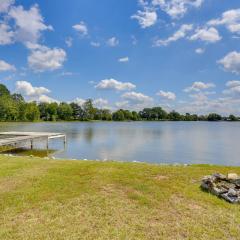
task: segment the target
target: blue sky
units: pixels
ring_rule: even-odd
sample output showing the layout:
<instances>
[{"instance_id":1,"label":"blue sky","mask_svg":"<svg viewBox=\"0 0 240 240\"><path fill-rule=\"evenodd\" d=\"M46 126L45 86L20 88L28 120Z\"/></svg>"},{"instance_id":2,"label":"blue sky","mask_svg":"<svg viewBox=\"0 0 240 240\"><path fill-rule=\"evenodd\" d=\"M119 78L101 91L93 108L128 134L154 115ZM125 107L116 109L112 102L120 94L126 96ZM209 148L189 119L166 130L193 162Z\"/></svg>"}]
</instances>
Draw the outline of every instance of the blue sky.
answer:
<instances>
[{"instance_id":1,"label":"blue sky","mask_svg":"<svg viewBox=\"0 0 240 240\"><path fill-rule=\"evenodd\" d=\"M22 93L27 100L46 101L74 101L82 105L84 99L93 98L96 106L115 109L120 107L139 110L144 107L160 105L167 110L175 109L181 112L201 113L216 112L227 114L231 113L240 114L240 4L238 0L217 0L101 0L70 0L47 1L33 0L0 0L0 81L7 85L11 91Z\"/></svg>"}]
</instances>

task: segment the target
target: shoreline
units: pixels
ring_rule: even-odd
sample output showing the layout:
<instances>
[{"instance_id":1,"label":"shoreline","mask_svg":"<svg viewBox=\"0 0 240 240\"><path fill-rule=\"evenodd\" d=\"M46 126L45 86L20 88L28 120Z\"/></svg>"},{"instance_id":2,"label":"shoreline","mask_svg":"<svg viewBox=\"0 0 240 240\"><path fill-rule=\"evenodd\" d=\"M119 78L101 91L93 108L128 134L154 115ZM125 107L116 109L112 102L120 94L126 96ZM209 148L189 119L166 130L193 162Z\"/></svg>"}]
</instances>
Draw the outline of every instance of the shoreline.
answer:
<instances>
[{"instance_id":1,"label":"shoreline","mask_svg":"<svg viewBox=\"0 0 240 240\"><path fill-rule=\"evenodd\" d=\"M8 154L0 153L0 159L3 155L3 157L16 158L25 158L29 160L35 159L42 160L50 161L69 162L86 162L105 163L110 163L129 164L139 164L152 166L156 166L163 167L161 166L174 167L188 167L192 166L209 167L214 167L233 168L239 168L240 170L240 166L234 165L223 165L213 164L199 163L195 164L185 163L154 163L150 162L134 161L128 161L116 160L106 159L102 160L98 159L86 159L66 158L58 158L53 156L51 157L44 157L29 155L20 155Z\"/></svg>"}]
</instances>

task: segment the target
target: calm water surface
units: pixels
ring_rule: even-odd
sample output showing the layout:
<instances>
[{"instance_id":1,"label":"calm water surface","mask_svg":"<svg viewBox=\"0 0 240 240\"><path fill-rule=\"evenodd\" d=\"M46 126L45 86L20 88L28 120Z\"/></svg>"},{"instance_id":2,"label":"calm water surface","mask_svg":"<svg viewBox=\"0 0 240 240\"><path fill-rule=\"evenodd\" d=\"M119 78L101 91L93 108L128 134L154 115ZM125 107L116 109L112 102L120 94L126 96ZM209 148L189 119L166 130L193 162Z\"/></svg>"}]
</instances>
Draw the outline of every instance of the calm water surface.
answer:
<instances>
[{"instance_id":1,"label":"calm water surface","mask_svg":"<svg viewBox=\"0 0 240 240\"><path fill-rule=\"evenodd\" d=\"M240 122L146 122L95 122L91 123L77 122L69 122L65 123L0 123L0 131L38 131L59 132L66 133L68 142L64 150L62 140L53 140L50 144L50 149L57 150L50 155L59 158L86 159L133 161L156 163L193 163L195 164L202 163L228 165L240 165ZM35 148L44 149L45 143L35 143Z\"/></svg>"}]
</instances>

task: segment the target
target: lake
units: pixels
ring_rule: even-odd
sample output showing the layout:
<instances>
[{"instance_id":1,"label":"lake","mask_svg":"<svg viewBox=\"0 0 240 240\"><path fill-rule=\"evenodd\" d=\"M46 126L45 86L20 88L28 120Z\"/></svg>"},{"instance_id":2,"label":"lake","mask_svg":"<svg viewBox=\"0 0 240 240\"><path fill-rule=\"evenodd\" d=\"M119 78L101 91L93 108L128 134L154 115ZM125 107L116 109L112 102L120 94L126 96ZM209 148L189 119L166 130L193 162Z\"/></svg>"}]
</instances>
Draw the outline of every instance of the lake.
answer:
<instances>
[{"instance_id":1,"label":"lake","mask_svg":"<svg viewBox=\"0 0 240 240\"><path fill-rule=\"evenodd\" d=\"M59 122L55 123L0 123L0 131L42 131L67 133L67 145L65 149L61 140L52 140L50 144L50 148L55 151L50 151L50 155L57 158L80 159L103 160L134 161L156 163L172 163L210 164L233 165L240 165L240 149L239 145L240 139L240 122ZM38 149L45 149L45 143L37 143L33 146ZM22 150L16 152L19 154L28 154L29 152Z\"/></svg>"}]
</instances>

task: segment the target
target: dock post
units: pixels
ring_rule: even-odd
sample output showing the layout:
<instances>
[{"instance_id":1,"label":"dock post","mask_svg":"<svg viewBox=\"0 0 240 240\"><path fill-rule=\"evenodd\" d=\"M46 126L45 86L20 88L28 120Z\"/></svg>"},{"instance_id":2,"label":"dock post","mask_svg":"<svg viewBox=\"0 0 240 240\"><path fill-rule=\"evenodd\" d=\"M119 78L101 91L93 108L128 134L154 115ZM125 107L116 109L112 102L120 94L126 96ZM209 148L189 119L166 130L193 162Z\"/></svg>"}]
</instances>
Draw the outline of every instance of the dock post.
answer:
<instances>
[{"instance_id":1,"label":"dock post","mask_svg":"<svg viewBox=\"0 0 240 240\"><path fill-rule=\"evenodd\" d=\"M64 135L64 147L66 147L66 142L67 140L66 135Z\"/></svg>"},{"instance_id":2,"label":"dock post","mask_svg":"<svg viewBox=\"0 0 240 240\"><path fill-rule=\"evenodd\" d=\"M31 151L33 148L33 140L31 140Z\"/></svg>"}]
</instances>

